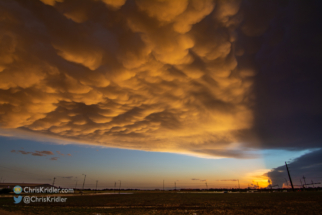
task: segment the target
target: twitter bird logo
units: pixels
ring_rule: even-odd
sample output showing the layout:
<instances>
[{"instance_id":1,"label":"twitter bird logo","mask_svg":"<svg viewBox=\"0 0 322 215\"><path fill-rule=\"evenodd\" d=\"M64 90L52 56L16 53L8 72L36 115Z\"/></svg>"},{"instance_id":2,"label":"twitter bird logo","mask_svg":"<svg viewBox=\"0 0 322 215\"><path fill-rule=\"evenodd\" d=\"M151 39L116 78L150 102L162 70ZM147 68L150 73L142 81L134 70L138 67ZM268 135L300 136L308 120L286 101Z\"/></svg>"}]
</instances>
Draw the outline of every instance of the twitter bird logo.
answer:
<instances>
[{"instance_id":1,"label":"twitter bird logo","mask_svg":"<svg viewBox=\"0 0 322 215\"><path fill-rule=\"evenodd\" d=\"M22 196L17 196L19 197L13 197L14 199L14 203L17 204L21 202L22 198Z\"/></svg>"}]
</instances>

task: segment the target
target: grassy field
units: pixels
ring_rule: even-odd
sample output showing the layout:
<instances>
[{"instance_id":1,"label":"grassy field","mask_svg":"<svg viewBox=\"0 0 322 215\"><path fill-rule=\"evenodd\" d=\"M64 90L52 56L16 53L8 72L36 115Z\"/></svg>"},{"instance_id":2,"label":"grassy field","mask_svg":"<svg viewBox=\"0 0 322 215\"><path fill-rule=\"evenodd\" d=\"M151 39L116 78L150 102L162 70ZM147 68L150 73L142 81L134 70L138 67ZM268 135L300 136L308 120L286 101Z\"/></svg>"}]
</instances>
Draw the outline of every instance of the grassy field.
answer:
<instances>
[{"instance_id":1,"label":"grassy field","mask_svg":"<svg viewBox=\"0 0 322 215\"><path fill-rule=\"evenodd\" d=\"M125 195L107 195L85 196L73 196L67 197L67 203L34 203L26 204L22 202L18 204L13 204L13 198L0 198L0 214L96 214L169 214L257 214L322 214L322 192L268 193L229 193L225 194L219 193L201 193L147 192L134 192L136 193Z\"/></svg>"}]
</instances>

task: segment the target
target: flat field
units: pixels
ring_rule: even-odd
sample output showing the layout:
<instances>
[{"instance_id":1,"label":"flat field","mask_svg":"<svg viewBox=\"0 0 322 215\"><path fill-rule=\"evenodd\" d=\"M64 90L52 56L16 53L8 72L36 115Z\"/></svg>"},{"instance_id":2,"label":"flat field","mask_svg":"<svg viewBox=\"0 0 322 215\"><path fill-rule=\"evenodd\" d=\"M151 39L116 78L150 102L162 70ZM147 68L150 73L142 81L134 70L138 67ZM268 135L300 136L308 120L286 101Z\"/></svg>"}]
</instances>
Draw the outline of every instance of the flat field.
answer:
<instances>
[{"instance_id":1,"label":"flat field","mask_svg":"<svg viewBox=\"0 0 322 215\"><path fill-rule=\"evenodd\" d=\"M314 214L322 214L322 192L304 192L272 193L194 193L169 192L134 192L133 194L121 195L103 195L81 196L70 196L65 203L34 203L26 204L22 202L18 204L14 204L13 198L0 198L0 215L29 214L90 214L94 215L117 214L189 214L193 215L204 214L291 214L303 214L307 215Z\"/></svg>"}]
</instances>

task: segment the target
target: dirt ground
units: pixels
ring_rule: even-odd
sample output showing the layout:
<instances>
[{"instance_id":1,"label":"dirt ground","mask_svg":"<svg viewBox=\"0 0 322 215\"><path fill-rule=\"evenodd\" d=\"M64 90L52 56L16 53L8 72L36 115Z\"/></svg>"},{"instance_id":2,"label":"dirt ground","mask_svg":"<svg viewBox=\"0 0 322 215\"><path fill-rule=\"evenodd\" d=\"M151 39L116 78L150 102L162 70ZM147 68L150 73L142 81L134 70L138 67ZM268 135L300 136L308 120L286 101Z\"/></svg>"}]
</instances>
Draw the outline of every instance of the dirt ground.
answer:
<instances>
[{"instance_id":1,"label":"dirt ground","mask_svg":"<svg viewBox=\"0 0 322 215\"><path fill-rule=\"evenodd\" d=\"M44 203L38 202L27 204L23 202L16 204L13 203L13 198L0 198L0 215L43 214L91 214L95 215L116 214L189 214L193 215L202 214L280 214L303 214L307 215L314 214L322 214L322 192L259 193L188 193L138 192L131 195L108 195L86 196L73 196L67 197L67 201L63 203L58 203L48 202Z\"/></svg>"}]
</instances>

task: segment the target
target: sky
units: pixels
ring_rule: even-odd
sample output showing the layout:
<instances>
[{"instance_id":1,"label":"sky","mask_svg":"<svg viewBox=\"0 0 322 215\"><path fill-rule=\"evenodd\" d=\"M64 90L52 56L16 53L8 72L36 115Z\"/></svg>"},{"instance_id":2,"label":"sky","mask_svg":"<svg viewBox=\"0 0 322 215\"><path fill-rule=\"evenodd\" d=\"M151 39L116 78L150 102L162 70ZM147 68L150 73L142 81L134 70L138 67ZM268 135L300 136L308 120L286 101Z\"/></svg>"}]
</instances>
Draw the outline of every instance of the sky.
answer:
<instances>
[{"instance_id":1,"label":"sky","mask_svg":"<svg viewBox=\"0 0 322 215\"><path fill-rule=\"evenodd\" d=\"M112 188L121 181L124 188L154 189L163 187L164 180L166 189L189 188L252 187L256 185L266 187L269 180L280 187L288 185L284 162L288 162L297 185L305 174L309 181L320 182L322 165L321 153L322 127L321 51L320 1L194 0L89 0L85 1L71 0L0 0L0 156L1 182L52 183L54 177L56 186L71 187L81 187L86 174L85 188L94 188L97 180L100 188Z\"/></svg>"}]
</instances>

